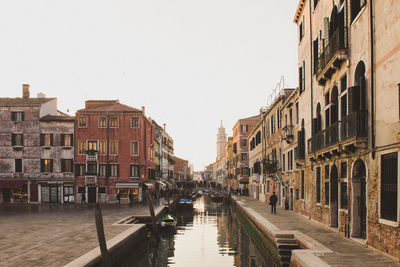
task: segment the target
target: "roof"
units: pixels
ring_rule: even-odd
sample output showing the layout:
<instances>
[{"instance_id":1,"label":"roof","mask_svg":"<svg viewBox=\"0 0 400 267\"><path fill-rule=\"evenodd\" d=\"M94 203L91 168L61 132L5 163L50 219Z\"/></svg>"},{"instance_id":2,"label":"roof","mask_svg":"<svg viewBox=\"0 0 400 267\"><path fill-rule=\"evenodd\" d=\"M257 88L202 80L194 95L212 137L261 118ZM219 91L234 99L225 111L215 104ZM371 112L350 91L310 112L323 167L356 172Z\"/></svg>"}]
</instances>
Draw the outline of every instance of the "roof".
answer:
<instances>
[{"instance_id":1,"label":"roof","mask_svg":"<svg viewBox=\"0 0 400 267\"><path fill-rule=\"evenodd\" d=\"M142 113L142 111L138 109L122 104L118 102L111 102L111 104L108 104L81 109L76 112L78 113Z\"/></svg>"},{"instance_id":2,"label":"roof","mask_svg":"<svg viewBox=\"0 0 400 267\"><path fill-rule=\"evenodd\" d=\"M297 8L296 11L293 21L293 22L297 24L303 12L306 2L306 0L299 0L299 3Z\"/></svg>"},{"instance_id":3,"label":"roof","mask_svg":"<svg viewBox=\"0 0 400 267\"><path fill-rule=\"evenodd\" d=\"M37 106L39 107L45 103L57 99L55 98L0 98L0 106L3 107L16 107L33 106Z\"/></svg>"},{"instance_id":4,"label":"roof","mask_svg":"<svg viewBox=\"0 0 400 267\"><path fill-rule=\"evenodd\" d=\"M40 117L40 121L71 121L73 122L75 118L59 111L59 115L47 115L41 118Z\"/></svg>"}]
</instances>

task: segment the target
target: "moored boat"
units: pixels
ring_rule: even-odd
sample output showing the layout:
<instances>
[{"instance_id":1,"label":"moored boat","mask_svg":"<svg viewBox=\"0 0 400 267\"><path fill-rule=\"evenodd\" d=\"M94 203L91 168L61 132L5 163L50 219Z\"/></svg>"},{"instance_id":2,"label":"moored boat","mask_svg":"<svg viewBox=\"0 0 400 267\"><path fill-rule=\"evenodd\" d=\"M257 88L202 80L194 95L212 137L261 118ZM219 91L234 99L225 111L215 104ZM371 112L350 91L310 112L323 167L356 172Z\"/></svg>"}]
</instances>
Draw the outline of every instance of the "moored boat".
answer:
<instances>
[{"instance_id":1,"label":"moored boat","mask_svg":"<svg viewBox=\"0 0 400 267\"><path fill-rule=\"evenodd\" d=\"M178 203L177 202L177 207L182 208L186 208L193 209L193 202L189 199L180 199Z\"/></svg>"},{"instance_id":2,"label":"moored boat","mask_svg":"<svg viewBox=\"0 0 400 267\"><path fill-rule=\"evenodd\" d=\"M167 214L162 217L158 219L158 224L160 227L167 228L175 228L177 224L177 218L174 216L170 214Z\"/></svg>"}]
</instances>

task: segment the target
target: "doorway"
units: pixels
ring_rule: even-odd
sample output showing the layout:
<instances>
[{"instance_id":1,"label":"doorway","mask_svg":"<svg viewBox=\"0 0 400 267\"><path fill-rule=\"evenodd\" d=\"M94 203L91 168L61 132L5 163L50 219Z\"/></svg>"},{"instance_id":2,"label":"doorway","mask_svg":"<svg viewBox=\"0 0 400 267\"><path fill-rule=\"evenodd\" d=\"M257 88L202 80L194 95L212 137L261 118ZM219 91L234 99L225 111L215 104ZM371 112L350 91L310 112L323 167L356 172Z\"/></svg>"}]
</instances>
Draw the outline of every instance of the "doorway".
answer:
<instances>
[{"instance_id":1,"label":"doorway","mask_svg":"<svg viewBox=\"0 0 400 267\"><path fill-rule=\"evenodd\" d=\"M352 206L353 217L352 224L352 237L358 237L366 240L367 217L366 196L366 168L364 162L361 160L357 160L354 164L352 176L353 191Z\"/></svg>"},{"instance_id":2,"label":"doorway","mask_svg":"<svg viewBox=\"0 0 400 267\"><path fill-rule=\"evenodd\" d=\"M338 226L338 176L338 172L337 168L334 164L331 169L330 184L330 216L330 226L333 227L337 228Z\"/></svg>"},{"instance_id":3,"label":"doorway","mask_svg":"<svg viewBox=\"0 0 400 267\"><path fill-rule=\"evenodd\" d=\"M88 203L96 203L96 187L88 187Z\"/></svg>"},{"instance_id":4,"label":"doorway","mask_svg":"<svg viewBox=\"0 0 400 267\"><path fill-rule=\"evenodd\" d=\"M293 188L290 188L290 210L293 210L294 209L293 205L294 207L294 192Z\"/></svg>"}]
</instances>

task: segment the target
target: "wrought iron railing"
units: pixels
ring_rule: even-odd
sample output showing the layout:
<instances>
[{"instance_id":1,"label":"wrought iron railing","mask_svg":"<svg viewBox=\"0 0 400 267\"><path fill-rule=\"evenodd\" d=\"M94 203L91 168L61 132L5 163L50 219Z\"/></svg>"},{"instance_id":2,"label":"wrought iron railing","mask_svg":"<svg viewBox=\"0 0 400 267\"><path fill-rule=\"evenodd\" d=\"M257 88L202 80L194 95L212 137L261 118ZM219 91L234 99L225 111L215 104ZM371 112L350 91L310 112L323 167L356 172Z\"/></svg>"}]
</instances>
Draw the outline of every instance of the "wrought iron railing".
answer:
<instances>
[{"instance_id":1,"label":"wrought iron railing","mask_svg":"<svg viewBox=\"0 0 400 267\"><path fill-rule=\"evenodd\" d=\"M368 133L367 116L367 112L363 111L355 111L344 117L343 117L341 121L336 122L324 130L319 132L309 139L307 141L308 154L316 153L321 150L347 140L351 138L360 137L367 137Z\"/></svg>"},{"instance_id":2,"label":"wrought iron railing","mask_svg":"<svg viewBox=\"0 0 400 267\"><path fill-rule=\"evenodd\" d=\"M342 50L347 48L347 37L346 39L347 28L345 27L338 27L329 40L329 41L327 45L319 56L318 58L316 70L317 70L317 75L318 77L336 54L337 51Z\"/></svg>"}]
</instances>

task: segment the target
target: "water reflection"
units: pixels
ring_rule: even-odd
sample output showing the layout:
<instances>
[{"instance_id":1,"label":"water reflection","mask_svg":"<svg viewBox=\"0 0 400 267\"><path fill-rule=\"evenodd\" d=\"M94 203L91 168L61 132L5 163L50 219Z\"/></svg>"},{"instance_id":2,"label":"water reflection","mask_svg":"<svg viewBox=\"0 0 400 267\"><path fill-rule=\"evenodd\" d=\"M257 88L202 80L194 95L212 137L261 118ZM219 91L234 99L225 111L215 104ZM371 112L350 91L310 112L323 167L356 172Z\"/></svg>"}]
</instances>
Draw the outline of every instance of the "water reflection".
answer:
<instances>
[{"instance_id":1,"label":"water reflection","mask_svg":"<svg viewBox=\"0 0 400 267\"><path fill-rule=\"evenodd\" d=\"M230 213L229 206L222 203L216 203L209 200L207 196L204 196L194 202L194 211L185 211L179 210L174 214L178 219L178 223L176 231L171 231L161 232L161 237L158 241L154 239L147 240L139 250L134 253L124 266L237 266L274 266L264 257L265 253L255 244L238 220L235 215Z\"/></svg>"}]
</instances>

